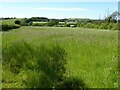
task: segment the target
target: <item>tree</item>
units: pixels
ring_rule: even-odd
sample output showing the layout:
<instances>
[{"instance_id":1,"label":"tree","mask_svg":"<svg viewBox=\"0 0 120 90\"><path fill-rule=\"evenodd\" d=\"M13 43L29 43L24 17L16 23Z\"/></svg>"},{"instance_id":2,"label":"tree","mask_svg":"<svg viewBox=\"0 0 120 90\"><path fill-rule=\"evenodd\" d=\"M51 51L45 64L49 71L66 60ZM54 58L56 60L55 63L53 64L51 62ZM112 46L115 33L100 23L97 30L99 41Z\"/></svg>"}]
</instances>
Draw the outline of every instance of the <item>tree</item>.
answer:
<instances>
[{"instance_id":1,"label":"tree","mask_svg":"<svg viewBox=\"0 0 120 90\"><path fill-rule=\"evenodd\" d=\"M17 20L13 23L18 24L20 24L20 22L21 21Z\"/></svg>"}]
</instances>

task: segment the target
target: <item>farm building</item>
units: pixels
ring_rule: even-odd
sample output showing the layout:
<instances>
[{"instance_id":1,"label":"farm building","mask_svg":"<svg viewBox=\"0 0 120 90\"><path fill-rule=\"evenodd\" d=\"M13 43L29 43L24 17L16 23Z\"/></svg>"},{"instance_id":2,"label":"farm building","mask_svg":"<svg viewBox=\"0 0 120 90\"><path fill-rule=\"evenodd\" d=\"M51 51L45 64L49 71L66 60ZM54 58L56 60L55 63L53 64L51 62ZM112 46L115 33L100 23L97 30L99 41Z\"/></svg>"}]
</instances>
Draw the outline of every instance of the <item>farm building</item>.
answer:
<instances>
[{"instance_id":1,"label":"farm building","mask_svg":"<svg viewBox=\"0 0 120 90\"><path fill-rule=\"evenodd\" d=\"M70 26L71 27L75 27L77 25L78 21L75 19L69 19L67 22L66 20L66 24Z\"/></svg>"}]
</instances>

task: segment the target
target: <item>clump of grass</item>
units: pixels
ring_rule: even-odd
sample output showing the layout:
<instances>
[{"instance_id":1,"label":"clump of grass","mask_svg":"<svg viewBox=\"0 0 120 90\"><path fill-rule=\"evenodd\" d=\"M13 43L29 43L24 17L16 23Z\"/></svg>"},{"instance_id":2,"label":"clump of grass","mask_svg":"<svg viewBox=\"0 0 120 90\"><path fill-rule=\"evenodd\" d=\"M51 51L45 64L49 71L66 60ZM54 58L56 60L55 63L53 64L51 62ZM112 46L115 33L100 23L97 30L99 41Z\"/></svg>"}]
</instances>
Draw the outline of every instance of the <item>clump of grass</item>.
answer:
<instances>
[{"instance_id":1,"label":"clump of grass","mask_svg":"<svg viewBox=\"0 0 120 90\"><path fill-rule=\"evenodd\" d=\"M6 47L3 47L3 66L4 64L10 67L11 71L15 73L19 73L21 68L23 67L26 61L30 59L32 54L32 50L28 44L23 41L19 42L18 44L18 42L14 42L10 45L8 47L4 46Z\"/></svg>"},{"instance_id":2,"label":"clump of grass","mask_svg":"<svg viewBox=\"0 0 120 90\"><path fill-rule=\"evenodd\" d=\"M9 67L8 71L12 76L17 75L18 77L21 73L22 72L26 72L22 75L28 76L24 79L23 77L22 80L21 79L22 83L23 84L28 87L33 88L44 88L48 87L50 88L55 87L53 88L66 87L76 87L80 88L81 82L80 84L79 79L71 79L65 76L66 70L66 55L67 55L64 49L57 44L47 47L46 45L42 44L38 47L32 47L27 43L23 41L22 42L18 42L12 43L9 47L3 48L3 61L4 69L8 67ZM5 83L9 82L8 80L4 75L3 78L4 83ZM10 79L10 83L11 82L14 83L19 82Z\"/></svg>"}]
</instances>

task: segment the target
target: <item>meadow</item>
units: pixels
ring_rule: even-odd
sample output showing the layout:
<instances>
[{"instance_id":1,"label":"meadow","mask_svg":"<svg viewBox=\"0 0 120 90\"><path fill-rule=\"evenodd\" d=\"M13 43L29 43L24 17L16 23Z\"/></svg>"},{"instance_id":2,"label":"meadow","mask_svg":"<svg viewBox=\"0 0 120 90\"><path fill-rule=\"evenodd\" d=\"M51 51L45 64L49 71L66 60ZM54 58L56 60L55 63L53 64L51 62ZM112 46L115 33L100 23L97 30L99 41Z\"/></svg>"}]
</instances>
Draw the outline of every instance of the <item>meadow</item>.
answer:
<instances>
[{"instance_id":1,"label":"meadow","mask_svg":"<svg viewBox=\"0 0 120 90\"><path fill-rule=\"evenodd\" d=\"M35 87L39 87L41 86L37 84L43 83L39 81L42 79L40 77L41 75L38 70L40 68L47 67L47 63L46 66L39 65L35 62L40 62L39 60L44 63L46 63L45 62L41 60L46 60L47 57L54 58L55 55L58 59L58 57L54 51L64 51L66 63L65 66L66 70L65 72L65 76L78 78L81 82L83 86L81 87L96 88L117 88L118 86L118 54L118 30L113 31L115 30L93 29L79 28L63 27L48 27L28 26L22 26L22 27L5 32L2 32L2 44L3 66L2 64L3 70L2 87L5 88L26 88ZM63 59L62 55L59 60ZM58 46L57 50L54 46ZM61 62L57 67L61 66ZM52 52L52 55L49 53L48 52Z\"/></svg>"}]
</instances>

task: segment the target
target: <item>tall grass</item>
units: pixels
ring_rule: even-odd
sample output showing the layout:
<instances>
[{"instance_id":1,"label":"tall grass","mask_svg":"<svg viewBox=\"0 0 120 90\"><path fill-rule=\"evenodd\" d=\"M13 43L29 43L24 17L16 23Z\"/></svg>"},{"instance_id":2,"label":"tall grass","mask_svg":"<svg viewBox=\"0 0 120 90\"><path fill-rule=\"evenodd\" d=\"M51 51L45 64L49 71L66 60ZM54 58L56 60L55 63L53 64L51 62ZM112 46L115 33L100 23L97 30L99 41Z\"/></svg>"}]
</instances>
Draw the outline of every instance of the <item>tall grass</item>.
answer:
<instances>
[{"instance_id":1,"label":"tall grass","mask_svg":"<svg viewBox=\"0 0 120 90\"><path fill-rule=\"evenodd\" d=\"M3 52L3 87L40 87L38 83L43 83L43 81L47 81L50 82L55 77L51 77L53 73L51 73L52 68L48 70L48 68L50 68L52 64L50 64L52 60L58 60L59 62L59 54L58 56L56 55L57 51L61 51L67 53L66 61L66 65L65 66L66 70L64 74L64 76L68 78L69 79L64 79L62 83L57 86L62 87L72 86L74 81L74 83L82 83L81 84L81 86L92 88L114 88L118 87L117 76L118 70L117 66L118 64L117 59L118 61L118 31L99 30L91 29L72 28L42 27L34 27L30 26L32 27L22 27L16 30L14 30L10 32L3 32L3 46L2 44ZM47 77L50 77L49 79L44 77L45 73L49 73ZM49 84L44 84L45 87L47 85L54 86L56 85L50 85L53 84L54 83L47 83ZM42 63L45 63L48 62L48 64L41 64L44 66L40 66L36 64ZM42 68L40 69L39 70L43 73L39 73L39 71L35 71L39 69L37 68ZM40 62L35 63L38 59ZM73 77L77 77L78 79L74 78L70 78ZM55 68L53 68L53 71L55 71ZM56 57L58 59L53 59ZM57 67L53 65L52 67ZM56 64L58 67L60 66ZM43 69L46 68L45 71ZM75 87L76 84L73 86ZM55 46L58 45L58 47ZM54 58L52 57L55 56ZM10 65L12 64L13 66ZM15 78L10 78L13 77Z\"/></svg>"}]
</instances>

